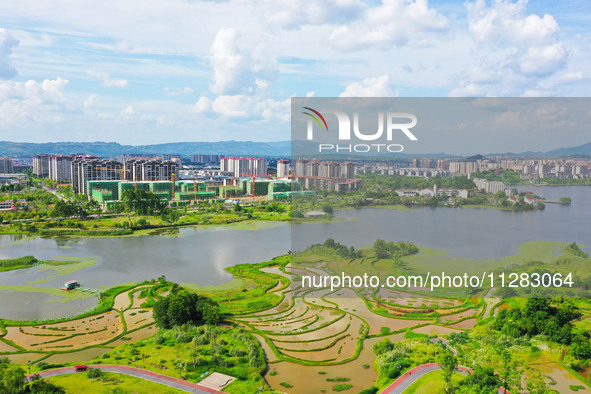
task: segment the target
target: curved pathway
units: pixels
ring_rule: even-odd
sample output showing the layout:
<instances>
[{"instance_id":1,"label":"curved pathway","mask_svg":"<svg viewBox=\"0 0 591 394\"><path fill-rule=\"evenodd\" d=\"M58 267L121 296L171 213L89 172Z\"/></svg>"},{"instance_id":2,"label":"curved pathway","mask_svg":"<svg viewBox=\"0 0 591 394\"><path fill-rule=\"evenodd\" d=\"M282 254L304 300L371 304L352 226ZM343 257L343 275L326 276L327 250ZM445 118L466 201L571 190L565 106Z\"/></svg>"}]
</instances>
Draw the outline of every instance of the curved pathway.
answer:
<instances>
[{"instance_id":1,"label":"curved pathway","mask_svg":"<svg viewBox=\"0 0 591 394\"><path fill-rule=\"evenodd\" d=\"M441 369L437 363L426 363L413 368L401 376L381 392L381 394L401 394L409 387L421 377L427 374ZM455 369L461 373L472 373L471 369L463 366L459 366ZM510 394L499 387L498 394Z\"/></svg>"},{"instance_id":2,"label":"curved pathway","mask_svg":"<svg viewBox=\"0 0 591 394\"><path fill-rule=\"evenodd\" d=\"M204 394L224 394L223 392L194 383L138 368L116 365L104 365L88 365L89 368L95 368L100 369L104 372L117 373L132 376L164 385L180 390L191 393ZM53 369L37 373L43 378L68 374L82 373L75 371L75 367L64 367L66 368ZM27 375L28 378L33 375Z\"/></svg>"}]
</instances>

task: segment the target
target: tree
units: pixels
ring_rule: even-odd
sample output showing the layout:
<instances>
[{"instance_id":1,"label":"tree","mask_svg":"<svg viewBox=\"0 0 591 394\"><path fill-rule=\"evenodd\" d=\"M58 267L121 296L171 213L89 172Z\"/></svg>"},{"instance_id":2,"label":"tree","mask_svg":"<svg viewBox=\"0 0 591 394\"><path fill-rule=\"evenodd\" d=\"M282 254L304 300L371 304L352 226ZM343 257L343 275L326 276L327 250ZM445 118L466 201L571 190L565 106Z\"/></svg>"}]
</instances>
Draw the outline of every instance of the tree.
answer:
<instances>
[{"instance_id":1,"label":"tree","mask_svg":"<svg viewBox=\"0 0 591 394\"><path fill-rule=\"evenodd\" d=\"M526 387L529 394L549 394L554 392L554 390L549 389L545 382L543 377L540 371L532 368L528 368L526 373L527 377Z\"/></svg>"},{"instance_id":2,"label":"tree","mask_svg":"<svg viewBox=\"0 0 591 394\"><path fill-rule=\"evenodd\" d=\"M330 215L334 214L333 213L333 209L331 205L327 203L326 203L322 205L322 210L326 213Z\"/></svg>"},{"instance_id":3,"label":"tree","mask_svg":"<svg viewBox=\"0 0 591 394\"><path fill-rule=\"evenodd\" d=\"M164 328L166 329L171 328L171 326L168 315L168 310L170 298L166 297L156 302L153 308L153 317L156 323L160 328Z\"/></svg>"},{"instance_id":4,"label":"tree","mask_svg":"<svg viewBox=\"0 0 591 394\"><path fill-rule=\"evenodd\" d=\"M391 253L387 250L385 241L380 239L377 239L374 244L373 246L373 250L375 253L377 258L381 259L385 259L391 257Z\"/></svg>"},{"instance_id":5,"label":"tree","mask_svg":"<svg viewBox=\"0 0 591 394\"><path fill-rule=\"evenodd\" d=\"M156 302L153 309L153 317L157 325L161 328L169 329L175 326L179 326L190 322L194 324L217 324L221 319L221 314L219 309L219 305L208 297L189 292L183 289L179 289L176 293L170 295Z\"/></svg>"},{"instance_id":6,"label":"tree","mask_svg":"<svg viewBox=\"0 0 591 394\"><path fill-rule=\"evenodd\" d=\"M452 376L458 364L456 357L448 351L444 351L444 352L440 354L437 358L437 362L441 369L442 369L444 380L446 383L446 392L449 393L453 392L452 381Z\"/></svg>"},{"instance_id":7,"label":"tree","mask_svg":"<svg viewBox=\"0 0 591 394\"><path fill-rule=\"evenodd\" d=\"M502 383L502 387L507 391L514 389L521 390L520 373L520 369L516 361L513 361L511 353L507 349L503 349L500 354L502 363L501 364L501 369L500 376Z\"/></svg>"},{"instance_id":8,"label":"tree","mask_svg":"<svg viewBox=\"0 0 591 394\"><path fill-rule=\"evenodd\" d=\"M501 384L501 380L498 375L496 375L492 367L483 367L478 365L474 367L473 373L468 375L460 384L460 386L472 389L471 391L479 393L496 393Z\"/></svg>"},{"instance_id":9,"label":"tree","mask_svg":"<svg viewBox=\"0 0 591 394\"><path fill-rule=\"evenodd\" d=\"M139 189L137 190L127 190L122 193L121 199L126 209L140 215L145 215L151 212L161 212L166 207L166 203L156 194Z\"/></svg>"},{"instance_id":10,"label":"tree","mask_svg":"<svg viewBox=\"0 0 591 394\"><path fill-rule=\"evenodd\" d=\"M66 392L63 388L52 383L44 380L37 380L30 384L29 389L30 394L65 394Z\"/></svg>"},{"instance_id":11,"label":"tree","mask_svg":"<svg viewBox=\"0 0 591 394\"><path fill-rule=\"evenodd\" d=\"M217 304L210 302L204 302L201 307L202 311L202 315L203 321L207 324L215 325L221 320L221 316L219 308Z\"/></svg>"},{"instance_id":12,"label":"tree","mask_svg":"<svg viewBox=\"0 0 591 394\"><path fill-rule=\"evenodd\" d=\"M23 369L16 365L11 365L7 362L2 361L0 364L0 393L20 393L24 391L25 381L24 382L25 374Z\"/></svg>"}]
</instances>

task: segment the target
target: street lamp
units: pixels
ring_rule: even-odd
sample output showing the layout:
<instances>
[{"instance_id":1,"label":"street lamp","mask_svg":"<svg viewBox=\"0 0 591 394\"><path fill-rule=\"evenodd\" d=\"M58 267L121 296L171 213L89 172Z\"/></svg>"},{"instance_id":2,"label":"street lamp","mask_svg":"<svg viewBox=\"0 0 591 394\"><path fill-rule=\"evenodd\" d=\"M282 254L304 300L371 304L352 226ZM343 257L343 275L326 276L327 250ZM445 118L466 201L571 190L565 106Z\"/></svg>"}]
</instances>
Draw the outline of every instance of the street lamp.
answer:
<instances>
[{"instance_id":1,"label":"street lamp","mask_svg":"<svg viewBox=\"0 0 591 394\"><path fill-rule=\"evenodd\" d=\"M180 377L182 380L182 372L183 366L182 362L180 363L179 364L179 371Z\"/></svg>"},{"instance_id":2,"label":"street lamp","mask_svg":"<svg viewBox=\"0 0 591 394\"><path fill-rule=\"evenodd\" d=\"M28 360L28 371L30 375L31 372L31 360Z\"/></svg>"}]
</instances>

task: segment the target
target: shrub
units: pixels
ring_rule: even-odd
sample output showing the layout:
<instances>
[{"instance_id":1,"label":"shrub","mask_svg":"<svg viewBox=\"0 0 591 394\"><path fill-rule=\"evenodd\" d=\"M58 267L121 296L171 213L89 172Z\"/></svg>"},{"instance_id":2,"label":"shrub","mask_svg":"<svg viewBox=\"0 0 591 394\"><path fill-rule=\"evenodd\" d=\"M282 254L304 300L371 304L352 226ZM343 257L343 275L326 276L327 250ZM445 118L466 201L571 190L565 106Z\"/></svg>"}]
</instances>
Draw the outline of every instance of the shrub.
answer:
<instances>
[{"instance_id":1,"label":"shrub","mask_svg":"<svg viewBox=\"0 0 591 394\"><path fill-rule=\"evenodd\" d=\"M395 379L399 377L401 373L399 369L394 365L389 368L387 373L386 376L390 379Z\"/></svg>"},{"instance_id":2,"label":"shrub","mask_svg":"<svg viewBox=\"0 0 591 394\"><path fill-rule=\"evenodd\" d=\"M370 386L372 387L363 390L358 393L359 394L376 394L378 392L378 388L374 386Z\"/></svg>"},{"instance_id":3,"label":"shrub","mask_svg":"<svg viewBox=\"0 0 591 394\"><path fill-rule=\"evenodd\" d=\"M91 379L97 379L102 377L103 376L103 372L101 369L97 368L89 368L87 372L87 377Z\"/></svg>"},{"instance_id":4,"label":"shrub","mask_svg":"<svg viewBox=\"0 0 591 394\"><path fill-rule=\"evenodd\" d=\"M247 354L244 350L236 348L232 348L229 352L230 356L237 357L241 357L246 355Z\"/></svg>"}]
</instances>

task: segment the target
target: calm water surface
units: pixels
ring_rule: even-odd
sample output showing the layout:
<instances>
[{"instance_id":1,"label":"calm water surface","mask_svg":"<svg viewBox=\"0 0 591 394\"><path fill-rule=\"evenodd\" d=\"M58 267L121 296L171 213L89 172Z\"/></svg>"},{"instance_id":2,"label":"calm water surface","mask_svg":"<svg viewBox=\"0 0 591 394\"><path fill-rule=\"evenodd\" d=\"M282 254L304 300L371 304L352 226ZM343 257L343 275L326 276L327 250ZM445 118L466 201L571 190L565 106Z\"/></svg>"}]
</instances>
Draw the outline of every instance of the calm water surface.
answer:
<instances>
[{"instance_id":1,"label":"calm water surface","mask_svg":"<svg viewBox=\"0 0 591 394\"><path fill-rule=\"evenodd\" d=\"M64 281L75 279L92 289L155 278L163 274L174 282L204 285L220 285L233 279L224 269L235 264L264 261L293 249L299 250L330 237L344 244L359 247L370 245L378 238L397 241L411 241L418 245L447 249L450 254L483 258L500 257L516 253L521 242L536 240L575 242L591 247L591 187L521 187L553 201L567 195L573 200L570 206L547 204L545 211L525 212L510 212L493 209L449 208L424 208L412 211L401 211L371 208L337 211L335 215L349 219L330 223L306 223L294 225L279 223L272 227L253 230L236 229L231 226L208 228L185 228L157 235L117 238L48 239L6 235L0 236L0 259L32 254L41 260L63 256L96 258L97 264L67 275L57 276L51 271L40 272L38 268L0 273L0 317L14 319L46 318L73 315L91 307L97 302L93 298L63 303L55 302L59 297L37 292L9 292L5 287L27 285L39 288L59 288Z\"/></svg>"}]
</instances>

